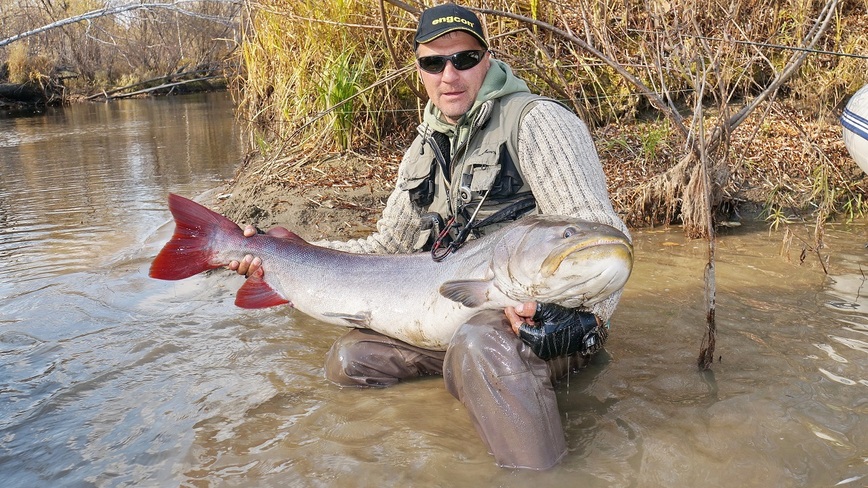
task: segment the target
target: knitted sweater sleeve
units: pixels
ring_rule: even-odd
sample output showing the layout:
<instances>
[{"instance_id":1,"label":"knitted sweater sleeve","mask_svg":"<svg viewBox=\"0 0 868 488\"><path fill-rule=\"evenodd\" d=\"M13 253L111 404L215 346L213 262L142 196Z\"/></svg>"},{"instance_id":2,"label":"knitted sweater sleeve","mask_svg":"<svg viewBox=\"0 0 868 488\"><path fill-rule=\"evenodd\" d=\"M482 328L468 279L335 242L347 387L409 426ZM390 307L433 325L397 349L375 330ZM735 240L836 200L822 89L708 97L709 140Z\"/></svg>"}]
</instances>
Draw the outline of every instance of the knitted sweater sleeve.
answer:
<instances>
[{"instance_id":1,"label":"knitted sweater sleeve","mask_svg":"<svg viewBox=\"0 0 868 488\"><path fill-rule=\"evenodd\" d=\"M628 230L613 208L607 191L605 175L588 128L580 118L560 105L550 102L538 102L525 115L519 130L518 147L520 169L534 195L540 213L566 215L610 225L620 230L630 237ZM619 290L609 298L594 305L590 310L605 322L609 320L616 307L621 295Z\"/></svg>"},{"instance_id":2,"label":"knitted sweater sleeve","mask_svg":"<svg viewBox=\"0 0 868 488\"><path fill-rule=\"evenodd\" d=\"M357 253L369 253L390 254L411 252L418 236L421 218L421 210L410 201L409 192L400 189L396 186L389 197L381 216L376 225L376 231L367 237L345 241L333 241L325 240L314 243L318 245L342 251Z\"/></svg>"}]
</instances>

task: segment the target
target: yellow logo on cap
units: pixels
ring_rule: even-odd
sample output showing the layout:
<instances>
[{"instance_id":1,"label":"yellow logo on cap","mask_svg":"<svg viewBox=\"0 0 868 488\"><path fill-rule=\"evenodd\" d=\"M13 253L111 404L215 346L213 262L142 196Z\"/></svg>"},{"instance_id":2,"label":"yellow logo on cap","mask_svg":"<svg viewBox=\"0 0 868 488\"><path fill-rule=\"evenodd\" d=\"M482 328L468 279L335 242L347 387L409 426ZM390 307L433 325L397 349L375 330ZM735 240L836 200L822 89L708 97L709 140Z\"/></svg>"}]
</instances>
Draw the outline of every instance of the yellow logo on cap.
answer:
<instances>
[{"instance_id":1,"label":"yellow logo on cap","mask_svg":"<svg viewBox=\"0 0 868 488\"><path fill-rule=\"evenodd\" d=\"M472 28L476 28L473 22L467 20L460 17L454 16L446 16L448 17L443 17L436 19L431 22L432 25L436 25L440 23L462 23Z\"/></svg>"}]
</instances>

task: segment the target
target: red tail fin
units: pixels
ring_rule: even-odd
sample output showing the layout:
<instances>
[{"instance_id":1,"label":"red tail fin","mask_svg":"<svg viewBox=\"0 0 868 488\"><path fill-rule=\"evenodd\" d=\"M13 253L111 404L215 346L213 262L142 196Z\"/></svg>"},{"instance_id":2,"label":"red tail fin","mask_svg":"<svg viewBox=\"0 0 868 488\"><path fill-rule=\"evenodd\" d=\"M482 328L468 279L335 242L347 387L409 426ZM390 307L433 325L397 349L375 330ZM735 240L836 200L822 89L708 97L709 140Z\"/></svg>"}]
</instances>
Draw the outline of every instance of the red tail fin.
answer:
<instances>
[{"instance_id":1,"label":"red tail fin","mask_svg":"<svg viewBox=\"0 0 868 488\"><path fill-rule=\"evenodd\" d=\"M225 217L193 201L174 194L169 194L169 208L175 219L176 227L173 236L155 258L150 268L149 277L166 280L180 280L210 269L216 268L227 264L212 261L217 251L211 247L212 238L222 233L242 233L241 228Z\"/></svg>"}]
</instances>

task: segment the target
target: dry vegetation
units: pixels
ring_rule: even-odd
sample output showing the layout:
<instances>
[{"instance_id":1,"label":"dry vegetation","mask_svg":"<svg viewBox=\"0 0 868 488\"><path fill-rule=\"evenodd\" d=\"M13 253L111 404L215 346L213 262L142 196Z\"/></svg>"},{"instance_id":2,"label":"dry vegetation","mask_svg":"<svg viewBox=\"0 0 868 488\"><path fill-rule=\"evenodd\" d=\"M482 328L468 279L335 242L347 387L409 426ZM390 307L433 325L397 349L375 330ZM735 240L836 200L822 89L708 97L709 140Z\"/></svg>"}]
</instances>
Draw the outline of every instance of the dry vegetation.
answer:
<instances>
[{"instance_id":1,"label":"dry vegetation","mask_svg":"<svg viewBox=\"0 0 868 488\"><path fill-rule=\"evenodd\" d=\"M704 236L712 211L718 222L732 218L737 209L759 210L775 224L801 216L823 220L833 215L860 216L865 210L865 178L846 155L836 118L848 96L865 83L868 63L864 57L840 55L868 52L868 1L809 2L792 0L772 3L738 0L713 3L689 1L584 2L512 1L466 1L482 15L497 55L511 64L538 91L567 102L591 124L609 177L614 202L633 226L684 221L690 235ZM260 0L247 2L248 21L240 51L245 71L235 85L243 113L251 122L256 152L261 155L238 179L259 187L318 181L326 156L362 154L381 160L365 178L390 179L400 152L410 140L422 102L412 66L411 37L421 2L291 2L286 0Z\"/></svg>"},{"instance_id":2,"label":"dry vegetation","mask_svg":"<svg viewBox=\"0 0 868 488\"><path fill-rule=\"evenodd\" d=\"M243 0L173 0L125 2L102 0L3 0L0 17L0 83L31 84L43 91L47 103L63 101L124 86L141 89L139 83L154 79L153 85L159 83L168 75L192 72L203 78L203 74L222 74L225 69L237 70L226 64L237 45L237 22Z\"/></svg>"}]
</instances>

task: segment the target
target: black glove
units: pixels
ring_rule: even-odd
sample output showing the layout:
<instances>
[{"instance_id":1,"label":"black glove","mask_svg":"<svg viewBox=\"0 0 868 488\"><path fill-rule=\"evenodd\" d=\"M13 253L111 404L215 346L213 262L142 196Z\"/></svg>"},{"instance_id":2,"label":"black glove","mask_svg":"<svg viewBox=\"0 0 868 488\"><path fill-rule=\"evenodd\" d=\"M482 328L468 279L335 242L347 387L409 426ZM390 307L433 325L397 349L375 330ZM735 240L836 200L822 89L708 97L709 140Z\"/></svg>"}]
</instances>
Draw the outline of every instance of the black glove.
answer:
<instances>
[{"instance_id":1,"label":"black glove","mask_svg":"<svg viewBox=\"0 0 868 488\"><path fill-rule=\"evenodd\" d=\"M602 338L599 331L600 325L595 315L591 313L568 308L553 304L538 303L536 312L533 317L534 325L523 324L519 330L519 336L539 358L546 360L556 357L580 352L583 356L588 356L598 351L602 346Z\"/></svg>"}]
</instances>

